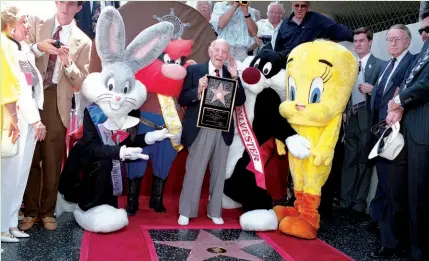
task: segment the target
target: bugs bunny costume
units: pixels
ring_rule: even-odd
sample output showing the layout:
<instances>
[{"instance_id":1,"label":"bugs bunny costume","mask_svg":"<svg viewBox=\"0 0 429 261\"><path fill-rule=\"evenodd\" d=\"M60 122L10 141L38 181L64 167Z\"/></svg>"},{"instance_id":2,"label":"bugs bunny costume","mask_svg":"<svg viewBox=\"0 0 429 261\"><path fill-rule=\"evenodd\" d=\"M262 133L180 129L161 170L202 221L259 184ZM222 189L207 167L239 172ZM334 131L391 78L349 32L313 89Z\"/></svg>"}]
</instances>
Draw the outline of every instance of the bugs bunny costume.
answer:
<instances>
[{"instance_id":1,"label":"bugs bunny costume","mask_svg":"<svg viewBox=\"0 0 429 261\"><path fill-rule=\"evenodd\" d=\"M114 7L105 7L101 13L97 23L96 48L102 62L102 72L89 74L82 86L82 94L93 104L84 109L83 130L83 138L79 141L83 149L83 157L88 158L83 170L83 177L79 182L79 191L76 201L78 205L74 211L75 218L79 225L89 232L112 232L125 227L128 223L127 215L124 209L117 209L117 196L122 194L122 162L127 160L148 159L147 155L142 154L142 147L173 136L164 129L137 135L135 130L141 120L128 115L131 111L139 109L147 99L146 87L139 81L135 79L135 73L153 62L165 49L173 35L174 26L168 22L162 22L152 26L139 33L126 48L124 23L120 14ZM103 113L108 118L103 122L99 120Z\"/></svg>"}]
</instances>

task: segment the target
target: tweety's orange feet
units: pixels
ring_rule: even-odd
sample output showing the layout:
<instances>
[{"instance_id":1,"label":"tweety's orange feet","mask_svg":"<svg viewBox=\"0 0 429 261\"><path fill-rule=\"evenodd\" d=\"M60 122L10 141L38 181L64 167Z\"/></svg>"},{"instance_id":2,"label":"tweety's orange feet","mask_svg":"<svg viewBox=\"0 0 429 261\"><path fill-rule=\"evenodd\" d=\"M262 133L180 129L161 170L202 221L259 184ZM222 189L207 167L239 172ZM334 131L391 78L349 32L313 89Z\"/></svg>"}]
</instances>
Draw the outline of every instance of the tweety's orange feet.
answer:
<instances>
[{"instance_id":1,"label":"tweety's orange feet","mask_svg":"<svg viewBox=\"0 0 429 261\"><path fill-rule=\"evenodd\" d=\"M282 219L279 225L279 230L284 233L287 234L301 238L306 239L315 239L317 235L317 230L307 221L301 216L295 216L297 217L290 216Z\"/></svg>"},{"instance_id":2,"label":"tweety's orange feet","mask_svg":"<svg viewBox=\"0 0 429 261\"><path fill-rule=\"evenodd\" d=\"M275 212L277 216L278 221L280 222L284 217L291 216L298 216L299 214L299 208L300 208L303 196L303 193L298 191L295 191L295 196L294 207L286 206L275 206L273 209Z\"/></svg>"},{"instance_id":3,"label":"tweety's orange feet","mask_svg":"<svg viewBox=\"0 0 429 261\"><path fill-rule=\"evenodd\" d=\"M284 218L290 216L297 216L299 215L298 210L294 207L286 206L282 206L278 205L273 208L274 212L276 213L277 219L279 222Z\"/></svg>"}]
</instances>

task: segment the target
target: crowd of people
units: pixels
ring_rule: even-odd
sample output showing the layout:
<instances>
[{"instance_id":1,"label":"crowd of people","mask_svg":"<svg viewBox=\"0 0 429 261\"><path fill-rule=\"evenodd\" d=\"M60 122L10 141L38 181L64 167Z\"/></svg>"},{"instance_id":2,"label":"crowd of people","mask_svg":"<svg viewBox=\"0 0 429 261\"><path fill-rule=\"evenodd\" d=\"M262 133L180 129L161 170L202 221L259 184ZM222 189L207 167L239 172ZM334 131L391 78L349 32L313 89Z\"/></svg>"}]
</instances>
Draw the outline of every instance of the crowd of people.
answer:
<instances>
[{"instance_id":1,"label":"crowd of people","mask_svg":"<svg viewBox=\"0 0 429 261\"><path fill-rule=\"evenodd\" d=\"M183 188L180 198L178 224L185 225L197 215L202 183L207 166L210 161L210 201L207 214L215 224L222 224L222 199L228 148L232 141L233 131L223 132L195 127L202 92L207 86L206 74L239 81L235 102L237 106L244 104L246 98L239 79L237 64L265 49L270 49L280 54L285 64L289 53L298 45L321 38L337 42L352 41L359 65L359 74L343 119L344 123L339 143L344 145L345 152L341 175L339 202L333 209L358 221L360 226L373 227L380 237L377 248L369 254L377 258L388 258L408 251L415 260L429 260L429 246L425 237L429 224L429 211L426 207L429 197L429 127L427 119L429 112L429 13L422 13L419 33L424 44L420 54L411 54L408 49L412 40L410 29L402 24L391 25L386 36L386 47L391 58L385 61L371 54L373 32L366 27L352 30L317 12L310 10L310 2L302 1L292 2L292 13L282 21L285 11L282 2L267 3L267 19L260 19L260 11L238 1L224 1L220 2L198 1L190 4L201 13L216 33L218 39L211 44L208 50L210 60L206 63L189 66L178 101L181 107L186 107L181 142L189 151ZM30 237L27 231L40 221L46 230L56 230L55 206L57 199L59 179L64 159L66 133L69 126L74 92L78 92L89 73L90 56L96 31L96 22L102 8L108 6L119 7L118 1L56 1L57 13L45 22L33 14L24 13L13 4L1 9L1 93L2 125L1 242L19 242L20 238ZM380 157L369 159L368 155L380 137L396 123L400 124L405 145L397 157L391 160ZM367 199L374 165L377 171L378 182L376 193L369 206L370 220L366 219ZM23 216L18 216L23 202ZM322 201L332 202L322 196Z\"/></svg>"}]
</instances>

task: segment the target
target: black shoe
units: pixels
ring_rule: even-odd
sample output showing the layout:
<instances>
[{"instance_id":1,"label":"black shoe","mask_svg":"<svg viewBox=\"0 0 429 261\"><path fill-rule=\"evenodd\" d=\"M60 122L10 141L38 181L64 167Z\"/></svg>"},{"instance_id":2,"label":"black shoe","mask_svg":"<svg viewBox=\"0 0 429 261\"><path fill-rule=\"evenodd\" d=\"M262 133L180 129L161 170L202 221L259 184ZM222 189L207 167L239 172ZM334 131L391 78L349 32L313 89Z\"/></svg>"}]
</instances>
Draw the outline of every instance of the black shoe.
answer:
<instances>
[{"instance_id":1,"label":"black shoe","mask_svg":"<svg viewBox=\"0 0 429 261\"><path fill-rule=\"evenodd\" d=\"M132 216L136 214L136 213L139 208L139 204L140 188L142 180L142 178L137 178L133 179L127 179L128 181L128 185L127 206L126 211L128 215L128 216Z\"/></svg>"},{"instance_id":2,"label":"black shoe","mask_svg":"<svg viewBox=\"0 0 429 261\"><path fill-rule=\"evenodd\" d=\"M154 174L153 179L152 190L149 205L150 208L154 209L155 212L163 213L167 211L163 204L163 193L165 186L165 180L160 179L162 178L156 177Z\"/></svg>"},{"instance_id":3,"label":"black shoe","mask_svg":"<svg viewBox=\"0 0 429 261\"><path fill-rule=\"evenodd\" d=\"M366 228L370 231L374 233L378 233L379 231L379 226L377 222L370 220L366 220L368 221L365 221L358 223L359 226L365 228Z\"/></svg>"},{"instance_id":4,"label":"black shoe","mask_svg":"<svg viewBox=\"0 0 429 261\"><path fill-rule=\"evenodd\" d=\"M378 237L374 238L370 238L366 241L371 244L380 245L380 238Z\"/></svg>"},{"instance_id":5,"label":"black shoe","mask_svg":"<svg viewBox=\"0 0 429 261\"><path fill-rule=\"evenodd\" d=\"M395 248L388 248L382 247L372 252L371 251L370 256L373 258L382 258L380 259L392 257L394 255L401 257L407 255L407 250L404 248L399 247Z\"/></svg>"},{"instance_id":6,"label":"black shoe","mask_svg":"<svg viewBox=\"0 0 429 261\"><path fill-rule=\"evenodd\" d=\"M370 257L375 258L388 258L392 256L396 253L396 249L382 247L374 251L373 250L370 254Z\"/></svg>"}]
</instances>

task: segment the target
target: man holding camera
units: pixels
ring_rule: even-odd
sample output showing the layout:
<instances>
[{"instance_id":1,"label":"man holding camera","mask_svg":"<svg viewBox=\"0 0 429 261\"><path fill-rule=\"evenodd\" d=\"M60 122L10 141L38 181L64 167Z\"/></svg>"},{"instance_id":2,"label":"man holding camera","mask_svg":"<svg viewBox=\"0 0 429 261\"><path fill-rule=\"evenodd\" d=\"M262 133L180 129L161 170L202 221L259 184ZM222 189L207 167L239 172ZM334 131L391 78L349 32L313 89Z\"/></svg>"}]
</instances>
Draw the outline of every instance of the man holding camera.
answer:
<instances>
[{"instance_id":1,"label":"man holding camera","mask_svg":"<svg viewBox=\"0 0 429 261\"><path fill-rule=\"evenodd\" d=\"M88 74L91 44L90 40L76 25L74 18L75 14L81 10L83 1L56 1L57 13L45 21L37 17L30 17L29 22L31 26L29 33L29 40L32 44L32 50L36 57L36 65L42 76L44 89L44 101L43 109L40 113L41 119L46 126L47 132L45 140L37 143L24 197L25 217L19 226L20 230L26 231L32 228L35 223L41 219L46 230L56 230L56 222L54 214L58 190L58 184L65 147L66 131L69 125L70 114L72 105L73 88L80 89L82 83Z\"/></svg>"},{"instance_id":2,"label":"man holding camera","mask_svg":"<svg viewBox=\"0 0 429 261\"><path fill-rule=\"evenodd\" d=\"M283 6L281 3L273 2L268 5L267 10L267 19L262 19L256 22L258 29L258 36L259 37L255 38L255 42L250 49L257 51L253 54L255 54L261 50L265 45L269 43L274 44L272 41L273 37L272 37L275 32L277 33L280 27L282 21L282 17L285 11Z\"/></svg>"},{"instance_id":3,"label":"man holding camera","mask_svg":"<svg viewBox=\"0 0 429 261\"><path fill-rule=\"evenodd\" d=\"M219 2L214 5L213 11L210 22L217 33L219 38L226 40L230 46L232 56L239 61L244 61L247 56L247 51L254 41L253 39L257 34L258 30L255 17L254 9L249 7L247 1L230 1L226 2Z\"/></svg>"}]
</instances>

